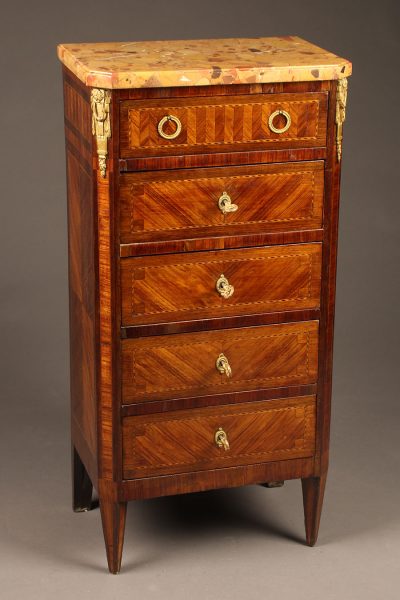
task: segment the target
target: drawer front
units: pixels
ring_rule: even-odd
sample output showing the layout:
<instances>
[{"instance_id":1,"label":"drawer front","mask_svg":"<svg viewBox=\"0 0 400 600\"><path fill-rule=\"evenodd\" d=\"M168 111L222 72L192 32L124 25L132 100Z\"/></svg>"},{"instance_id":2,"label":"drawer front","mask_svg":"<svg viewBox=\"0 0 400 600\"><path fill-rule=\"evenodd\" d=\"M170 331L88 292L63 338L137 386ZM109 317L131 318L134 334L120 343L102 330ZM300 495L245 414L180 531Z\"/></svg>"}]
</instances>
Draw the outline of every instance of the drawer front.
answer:
<instances>
[{"instance_id":1,"label":"drawer front","mask_svg":"<svg viewBox=\"0 0 400 600\"><path fill-rule=\"evenodd\" d=\"M321 93L283 94L262 94L235 96L136 101L126 101L122 103L120 115L120 157L155 156L169 154L188 154L206 152L236 151L242 148L253 149L296 147L326 146L327 94Z\"/></svg>"},{"instance_id":2,"label":"drawer front","mask_svg":"<svg viewBox=\"0 0 400 600\"><path fill-rule=\"evenodd\" d=\"M122 340L122 400L124 404L172 398L228 393L238 391L315 383L317 376L318 321L303 322L186 334L161 336Z\"/></svg>"},{"instance_id":3,"label":"drawer front","mask_svg":"<svg viewBox=\"0 0 400 600\"><path fill-rule=\"evenodd\" d=\"M321 227L324 183L324 161L309 162L213 169L181 170L157 173L137 173L123 174L120 179L120 227L121 243L129 243L159 239L183 238L210 235L230 235L242 232L263 231L286 231Z\"/></svg>"},{"instance_id":4,"label":"drawer front","mask_svg":"<svg viewBox=\"0 0 400 600\"><path fill-rule=\"evenodd\" d=\"M125 479L226 467L313 456L315 449L316 400L314 396L303 397L188 410L148 416L126 417L123 422L123 475Z\"/></svg>"},{"instance_id":5,"label":"drawer front","mask_svg":"<svg viewBox=\"0 0 400 600\"><path fill-rule=\"evenodd\" d=\"M187 254L121 259L122 313L123 325L130 325L215 317L318 307L320 294L321 256L321 243L311 243L250 249L232 250Z\"/></svg>"}]
</instances>

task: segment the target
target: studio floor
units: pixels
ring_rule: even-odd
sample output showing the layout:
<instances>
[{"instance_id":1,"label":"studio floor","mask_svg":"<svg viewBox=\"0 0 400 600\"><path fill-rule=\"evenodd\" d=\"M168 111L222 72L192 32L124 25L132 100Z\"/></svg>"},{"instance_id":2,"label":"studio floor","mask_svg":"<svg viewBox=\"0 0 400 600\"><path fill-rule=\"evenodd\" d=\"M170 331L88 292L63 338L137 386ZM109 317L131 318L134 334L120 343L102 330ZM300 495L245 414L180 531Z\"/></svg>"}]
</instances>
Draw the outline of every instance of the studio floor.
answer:
<instances>
[{"instance_id":1,"label":"studio floor","mask_svg":"<svg viewBox=\"0 0 400 600\"><path fill-rule=\"evenodd\" d=\"M301 487L299 481L288 481L282 489L267 489L255 486L129 503L122 570L119 576L108 575L98 508L88 513L76 514L71 511L67 401L61 411L58 402L51 403L52 389L47 400L21 401L7 408L16 427L10 427L10 416L1 419L1 557L0 576L1 598L5 600L53 600L127 598L171 600L230 600L267 598L321 600L398 600L400 580L400 500L398 436L398 414L389 414L376 401L378 391L367 385L356 394L343 381L335 382L331 461L318 545L312 549L304 545ZM375 386L379 384L379 373L374 373Z\"/></svg>"}]
</instances>

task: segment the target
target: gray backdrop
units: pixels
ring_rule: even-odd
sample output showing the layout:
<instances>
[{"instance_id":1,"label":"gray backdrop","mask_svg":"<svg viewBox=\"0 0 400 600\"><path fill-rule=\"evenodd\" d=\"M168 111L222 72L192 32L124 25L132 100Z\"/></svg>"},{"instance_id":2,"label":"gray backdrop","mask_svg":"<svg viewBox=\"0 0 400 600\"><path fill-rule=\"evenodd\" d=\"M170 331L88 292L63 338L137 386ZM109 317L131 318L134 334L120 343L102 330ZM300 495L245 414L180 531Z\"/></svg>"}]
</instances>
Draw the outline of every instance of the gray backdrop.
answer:
<instances>
[{"instance_id":1,"label":"gray backdrop","mask_svg":"<svg viewBox=\"0 0 400 600\"><path fill-rule=\"evenodd\" d=\"M398 598L400 548L399 419L398 375L399 371L399 140L400 4L396 1L339 0L335 1L186 0L30 2L18 0L2 5L0 26L1 208L1 325L0 546L0 585L6 599L69 598L79 592L82 598L132 597L174 599L266 597L293 598ZM298 542L303 538L300 483L291 481L278 491L253 487L130 504L122 574L117 578L106 575L99 511L76 516L70 511L66 203L61 68L55 55L58 42L281 35L296 34L353 61L344 143L338 275L331 467L318 547L310 549Z\"/></svg>"}]
</instances>

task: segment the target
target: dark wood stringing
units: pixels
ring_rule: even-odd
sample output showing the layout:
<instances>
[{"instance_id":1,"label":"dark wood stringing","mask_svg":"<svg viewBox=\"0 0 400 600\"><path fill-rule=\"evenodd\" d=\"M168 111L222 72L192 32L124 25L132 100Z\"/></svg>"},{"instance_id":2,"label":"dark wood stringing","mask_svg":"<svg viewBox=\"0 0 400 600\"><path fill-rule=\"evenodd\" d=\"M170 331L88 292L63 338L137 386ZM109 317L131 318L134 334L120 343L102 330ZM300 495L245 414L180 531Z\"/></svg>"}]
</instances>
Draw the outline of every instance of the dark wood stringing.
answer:
<instances>
[{"instance_id":1,"label":"dark wood stringing","mask_svg":"<svg viewBox=\"0 0 400 600\"><path fill-rule=\"evenodd\" d=\"M316 396L317 384L298 385L293 385L275 388L275 387L236 392L215 394L177 398L171 398L164 400L158 400L122 405L121 410L122 417L128 416L167 412L172 410L176 411L181 409L196 408L201 408L211 406L218 406L226 404L233 404L292 397L299 396Z\"/></svg>"},{"instance_id":2,"label":"dark wood stringing","mask_svg":"<svg viewBox=\"0 0 400 600\"><path fill-rule=\"evenodd\" d=\"M305 321L318 320L320 315L319 309L291 310L290 311L254 314L243 314L239 316L231 316L207 319L203 318L198 320L184 320L177 322L170 321L161 323L129 326L121 328L121 339L150 336L183 333L231 328L295 322L298 321Z\"/></svg>"},{"instance_id":3,"label":"dark wood stringing","mask_svg":"<svg viewBox=\"0 0 400 600\"><path fill-rule=\"evenodd\" d=\"M209 250L217 250L239 248L244 248L258 246L266 246L287 244L319 242L323 240L323 229L313 229L315 230L293 231L284 231L269 233L244 234L244 235L210 237L204 238L192 238L181 240L170 240L159 242L152 242L121 244L119 249L121 258L126 258L132 256L142 256L156 254L166 254L186 252L199 252Z\"/></svg>"},{"instance_id":4,"label":"dark wood stringing","mask_svg":"<svg viewBox=\"0 0 400 600\"><path fill-rule=\"evenodd\" d=\"M227 152L220 152L212 154L191 154L171 156L161 156L119 159L119 167L121 172L174 169L191 169L199 167L215 167L241 165L250 165L259 164L301 161L314 161L326 158L326 146L321 147L303 148L290 148L270 150L254 150Z\"/></svg>"}]
</instances>

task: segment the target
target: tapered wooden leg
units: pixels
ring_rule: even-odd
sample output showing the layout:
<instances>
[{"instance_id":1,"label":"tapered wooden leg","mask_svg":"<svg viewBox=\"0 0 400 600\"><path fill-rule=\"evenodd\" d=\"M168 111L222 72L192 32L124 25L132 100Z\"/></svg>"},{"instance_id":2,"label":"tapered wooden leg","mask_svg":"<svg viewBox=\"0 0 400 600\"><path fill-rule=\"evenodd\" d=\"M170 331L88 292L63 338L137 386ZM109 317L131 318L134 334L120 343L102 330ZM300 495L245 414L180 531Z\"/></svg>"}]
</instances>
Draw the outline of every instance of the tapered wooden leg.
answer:
<instances>
[{"instance_id":1,"label":"tapered wooden leg","mask_svg":"<svg viewBox=\"0 0 400 600\"><path fill-rule=\"evenodd\" d=\"M118 503L100 498L100 506L104 536L107 554L108 566L111 573L116 574L120 572L125 526L127 502L122 502Z\"/></svg>"},{"instance_id":2,"label":"tapered wooden leg","mask_svg":"<svg viewBox=\"0 0 400 600\"><path fill-rule=\"evenodd\" d=\"M73 510L76 512L83 512L91 510L92 506L92 498L93 486L88 474L82 462L78 453L72 444L72 498Z\"/></svg>"},{"instance_id":3,"label":"tapered wooden leg","mask_svg":"<svg viewBox=\"0 0 400 600\"><path fill-rule=\"evenodd\" d=\"M306 539L308 546L314 546L317 540L323 501L326 479L326 475L319 477L302 479L303 500L305 521Z\"/></svg>"}]
</instances>

